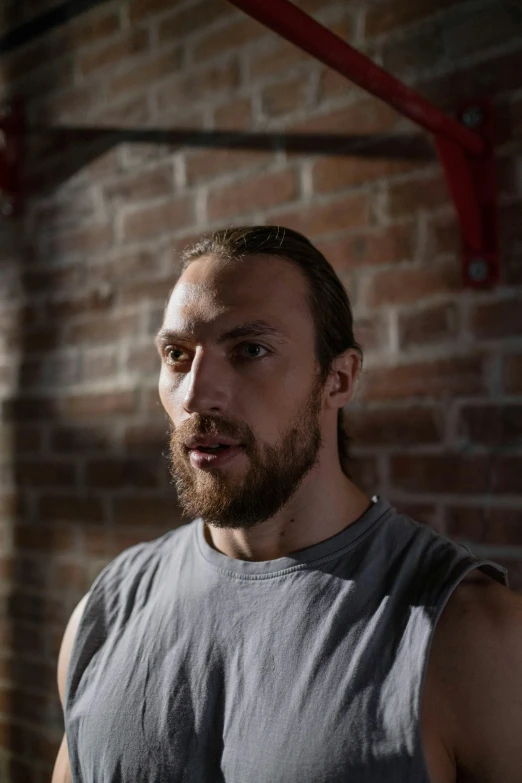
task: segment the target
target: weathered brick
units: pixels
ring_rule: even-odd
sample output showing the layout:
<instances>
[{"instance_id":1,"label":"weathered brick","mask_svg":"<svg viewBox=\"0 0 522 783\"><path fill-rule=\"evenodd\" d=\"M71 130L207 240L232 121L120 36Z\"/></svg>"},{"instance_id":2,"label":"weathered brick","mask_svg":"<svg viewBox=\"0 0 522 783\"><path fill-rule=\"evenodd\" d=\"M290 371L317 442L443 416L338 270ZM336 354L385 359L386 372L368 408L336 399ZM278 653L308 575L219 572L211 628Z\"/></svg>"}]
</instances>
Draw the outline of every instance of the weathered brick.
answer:
<instances>
[{"instance_id":1,"label":"weathered brick","mask_svg":"<svg viewBox=\"0 0 522 783\"><path fill-rule=\"evenodd\" d=\"M511 39L519 37L522 32L522 15L519 3L503 3L491 2L488 6L480 8L474 8L472 13L464 13L457 16L449 16L444 19L443 30L444 42L450 57L458 60L468 55L500 44L505 46Z\"/></svg>"},{"instance_id":2,"label":"weathered brick","mask_svg":"<svg viewBox=\"0 0 522 783\"><path fill-rule=\"evenodd\" d=\"M234 98L221 104L214 109L214 125L219 130L245 130L250 128L253 124L253 115L252 100L249 96L248 98ZM213 153L219 153L216 149Z\"/></svg>"},{"instance_id":3,"label":"weathered brick","mask_svg":"<svg viewBox=\"0 0 522 783\"><path fill-rule=\"evenodd\" d=\"M135 452L140 454L145 453L143 452L157 455L164 452L169 438L169 432L166 421L164 425L131 425L125 428L124 437L124 442L126 451Z\"/></svg>"},{"instance_id":4,"label":"weathered brick","mask_svg":"<svg viewBox=\"0 0 522 783\"><path fill-rule=\"evenodd\" d=\"M186 196L156 205L150 206L129 208L124 215L123 226L123 235L126 240L139 239L164 232L171 232L192 224L194 220L194 209L192 200L187 194Z\"/></svg>"},{"instance_id":5,"label":"weathered brick","mask_svg":"<svg viewBox=\"0 0 522 783\"><path fill-rule=\"evenodd\" d=\"M462 276L460 266L453 261L444 264L404 267L389 270L375 271L370 280L367 288L365 300L368 306L375 307L388 304L413 303L436 294L456 293L462 288Z\"/></svg>"},{"instance_id":6,"label":"weathered brick","mask_svg":"<svg viewBox=\"0 0 522 783\"><path fill-rule=\"evenodd\" d=\"M401 399L420 397L450 398L462 395L477 395L483 393L485 387L483 367L483 359L479 356L462 357L388 367L372 368L363 373L358 397L366 401Z\"/></svg>"},{"instance_id":7,"label":"weathered brick","mask_svg":"<svg viewBox=\"0 0 522 783\"><path fill-rule=\"evenodd\" d=\"M148 527L153 520L156 525L165 524L172 528L177 527L180 523L180 511L174 498L154 497L129 497L113 500L113 513L116 524L123 526L137 526Z\"/></svg>"},{"instance_id":8,"label":"weathered brick","mask_svg":"<svg viewBox=\"0 0 522 783\"><path fill-rule=\"evenodd\" d=\"M97 488L113 488L132 487L153 488L158 486L159 473L157 462L151 459L111 458L89 460L85 470L85 479L88 487Z\"/></svg>"},{"instance_id":9,"label":"weathered brick","mask_svg":"<svg viewBox=\"0 0 522 783\"><path fill-rule=\"evenodd\" d=\"M331 111L291 125L288 129L293 131L345 133L347 136L351 135L360 136L370 134L383 134L392 131L399 119L398 113L385 103L372 97L366 97L356 103L345 108Z\"/></svg>"},{"instance_id":10,"label":"weathered brick","mask_svg":"<svg viewBox=\"0 0 522 783\"><path fill-rule=\"evenodd\" d=\"M57 404L55 398L47 397L16 396L3 402L2 407L2 420L7 421L20 421L24 422L38 420L47 420L51 419L56 415L57 409Z\"/></svg>"},{"instance_id":11,"label":"weathered brick","mask_svg":"<svg viewBox=\"0 0 522 783\"><path fill-rule=\"evenodd\" d=\"M38 505L38 512L40 519L47 523L56 522L69 522L78 521L84 523L89 522L102 522L104 518L103 508L100 500L96 498L81 498L74 495L61 495L57 496L51 495L47 496L43 495L39 500Z\"/></svg>"},{"instance_id":12,"label":"weathered brick","mask_svg":"<svg viewBox=\"0 0 522 783\"><path fill-rule=\"evenodd\" d=\"M511 494L520 495L522 487L522 455L518 454L507 454L495 453L492 458L491 492L502 494Z\"/></svg>"},{"instance_id":13,"label":"weathered brick","mask_svg":"<svg viewBox=\"0 0 522 783\"><path fill-rule=\"evenodd\" d=\"M436 409L425 407L409 407L405 409L392 408L345 411L346 429L353 439L355 443L363 446L377 444L387 445L391 444L395 449L405 445L437 443L441 440L443 427L440 412Z\"/></svg>"},{"instance_id":14,"label":"weathered brick","mask_svg":"<svg viewBox=\"0 0 522 783\"><path fill-rule=\"evenodd\" d=\"M75 465L66 462L55 460L31 460L26 459L18 461L15 467L15 478L18 485L25 487L69 487L75 485L76 475Z\"/></svg>"},{"instance_id":15,"label":"weathered brick","mask_svg":"<svg viewBox=\"0 0 522 783\"><path fill-rule=\"evenodd\" d=\"M365 36L371 37L388 33L395 29L429 16L453 5L457 4L461 0L424 0L420 2L413 3L409 0L387 0L387 1L368 5L366 13L365 26Z\"/></svg>"},{"instance_id":16,"label":"weathered brick","mask_svg":"<svg viewBox=\"0 0 522 783\"><path fill-rule=\"evenodd\" d=\"M136 408L136 393L133 391L112 391L114 392L86 394L65 397L62 401L62 405L65 413L72 418L87 417L97 417L112 416L120 414L129 414L134 412Z\"/></svg>"},{"instance_id":17,"label":"weathered brick","mask_svg":"<svg viewBox=\"0 0 522 783\"><path fill-rule=\"evenodd\" d=\"M166 0L131 0L129 7L129 14L132 22L140 22L144 20L148 17L157 13L161 13L169 10L169 4L164 1Z\"/></svg>"},{"instance_id":18,"label":"weathered brick","mask_svg":"<svg viewBox=\"0 0 522 783\"><path fill-rule=\"evenodd\" d=\"M71 551L74 546L74 539L73 532L68 526L59 528L55 525L48 525L40 523L37 525L15 525L13 536L16 549L20 551Z\"/></svg>"},{"instance_id":19,"label":"weathered brick","mask_svg":"<svg viewBox=\"0 0 522 783\"><path fill-rule=\"evenodd\" d=\"M316 237L352 227L360 228L369 224L370 202L367 194L349 194L337 198L326 203L309 206L304 206L299 209L276 214L271 216L271 221L283 226L286 226L304 234L309 237Z\"/></svg>"},{"instance_id":20,"label":"weathered brick","mask_svg":"<svg viewBox=\"0 0 522 783\"><path fill-rule=\"evenodd\" d=\"M261 94L261 100L262 110L265 116L272 118L289 114L299 109L305 109L308 103L309 91L307 82L300 78L295 78L284 81L279 81L262 89Z\"/></svg>"},{"instance_id":21,"label":"weathered brick","mask_svg":"<svg viewBox=\"0 0 522 783\"><path fill-rule=\"evenodd\" d=\"M522 355L518 354L514 354L512 355L505 355L503 362L502 375L504 390L508 393L512 393L514 394L522 392Z\"/></svg>"},{"instance_id":22,"label":"weathered brick","mask_svg":"<svg viewBox=\"0 0 522 783\"><path fill-rule=\"evenodd\" d=\"M180 40L219 19L233 12L228 4L222 0L201 0L190 7L175 11L160 22L158 28L158 35L160 43L173 40ZM226 34L221 30L221 35L225 40L228 35L228 28Z\"/></svg>"},{"instance_id":23,"label":"weathered brick","mask_svg":"<svg viewBox=\"0 0 522 783\"><path fill-rule=\"evenodd\" d=\"M399 314L399 343L402 348L407 348L412 346L446 341L457 337L459 325L459 315L457 306L453 302L431 307L424 307L418 311L410 312L406 311Z\"/></svg>"},{"instance_id":24,"label":"weathered brick","mask_svg":"<svg viewBox=\"0 0 522 783\"><path fill-rule=\"evenodd\" d=\"M383 68L399 78L406 79L421 72L436 68L443 60L445 56L445 47L441 27L433 23L429 27L414 35L410 35L406 40L403 38L399 40L392 38L387 41L382 48L381 59Z\"/></svg>"},{"instance_id":25,"label":"weathered brick","mask_svg":"<svg viewBox=\"0 0 522 783\"><path fill-rule=\"evenodd\" d=\"M172 165L168 164L149 169L124 177L120 177L103 188L103 196L112 207L162 196L168 196L172 194L174 185L174 177Z\"/></svg>"},{"instance_id":26,"label":"weathered brick","mask_svg":"<svg viewBox=\"0 0 522 783\"><path fill-rule=\"evenodd\" d=\"M400 225L379 229L355 230L345 235L331 239L324 239L316 244L336 270L347 270L367 265L385 265L398 262L411 260L413 256L416 230L414 225Z\"/></svg>"},{"instance_id":27,"label":"weathered brick","mask_svg":"<svg viewBox=\"0 0 522 783\"><path fill-rule=\"evenodd\" d=\"M447 184L441 175L427 178L417 179L389 185L388 190L388 214L391 219L409 217L420 211L431 211L451 203Z\"/></svg>"},{"instance_id":28,"label":"weathered brick","mask_svg":"<svg viewBox=\"0 0 522 783\"><path fill-rule=\"evenodd\" d=\"M471 328L478 339L491 339L508 337L522 334L522 309L519 296L478 305L472 311L470 317Z\"/></svg>"},{"instance_id":29,"label":"weathered brick","mask_svg":"<svg viewBox=\"0 0 522 783\"><path fill-rule=\"evenodd\" d=\"M181 49L174 49L150 59L146 62L140 63L110 80L108 87L109 94L116 96L137 90L150 88L150 83L162 80L167 78L173 74L180 72L182 60L182 53Z\"/></svg>"},{"instance_id":30,"label":"weathered brick","mask_svg":"<svg viewBox=\"0 0 522 783\"><path fill-rule=\"evenodd\" d=\"M305 52L294 45L282 39L277 41L277 48L271 48L267 51L264 47L260 49L255 49L250 55L249 72L252 79L269 76L276 73L278 74L297 64L305 62L310 62L310 56Z\"/></svg>"},{"instance_id":31,"label":"weathered brick","mask_svg":"<svg viewBox=\"0 0 522 783\"><path fill-rule=\"evenodd\" d=\"M255 168L268 164L275 157L272 151L257 151L218 149L212 149L197 152L186 157L186 166L187 182L191 184L211 181L222 174L233 174L239 171Z\"/></svg>"},{"instance_id":32,"label":"weathered brick","mask_svg":"<svg viewBox=\"0 0 522 783\"><path fill-rule=\"evenodd\" d=\"M74 452L87 453L106 450L110 443L108 433L98 428L86 427L60 426L56 426L51 432L49 441L51 449L56 452L70 453Z\"/></svg>"},{"instance_id":33,"label":"weathered brick","mask_svg":"<svg viewBox=\"0 0 522 783\"><path fill-rule=\"evenodd\" d=\"M244 214L294 200L298 193L298 184L295 172L291 168L280 172L270 173L253 176L230 184L209 189L207 205L208 215L211 220L219 220L237 215Z\"/></svg>"},{"instance_id":34,"label":"weathered brick","mask_svg":"<svg viewBox=\"0 0 522 783\"><path fill-rule=\"evenodd\" d=\"M114 36L120 29L120 16L117 10L110 9L94 15L92 13L78 18L66 25L65 33L66 45L71 51L76 51L81 47L100 44L103 40Z\"/></svg>"},{"instance_id":35,"label":"weathered brick","mask_svg":"<svg viewBox=\"0 0 522 783\"><path fill-rule=\"evenodd\" d=\"M348 157L325 157L315 163L312 169L312 178L314 193L326 193L360 185L374 180L387 179L395 174L415 169L418 165L416 161L393 160L381 158L353 156Z\"/></svg>"},{"instance_id":36,"label":"weathered brick","mask_svg":"<svg viewBox=\"0 0 522 783\"><path fill-rule=\"evenodd\" d=\"M417 493L427 492L436 493L480 494L488 491L489 475L489 462L487 456L468 456L451 454L435 455L415 455L392 456L390 460L390 480L393 487L399 489Z\"/></svg>"},{"instance_id":37,"label":"weathered brick","mask_svg":"<svg viewBox=\"0 0 522 783\"><path fill-rule=\"evenodd\" d=\"M74 323L68 326L64 341L69 345L82 345L105 344L137 334L139 326L139 314L120 315L102 314L90 318L79 323Z\"/></svg>"},{"instance_id":38,"label":"weathered brick","mask_svg":"<svg viewBox=\"0 0 522 783\"><path fill-rule=\"evenodd\" d=\"M196 62L216 57L226 52L248 44L257 39L269 34L266 27L250 17L241 17L237 20L228 24L225 31L221 29L209 33L198 39L192 46L192 56Z\"/></svg>"},{"instance_id":39,"label":"weathered brick","mask_svg":"<svg viewBox=\"0 0 522 783\"><path fill-rule=\"evenodd\" d=\"M112 242L113 236L113 228L110 223L97 225L87 226L71 230L58 232L49 238L48 242L45 249L46 253L57 256L65 256L75 254L81 254L86 255L90 253L95 253L109 248Z\"/></svg>"},{"instance_id":40,"label":"weathered brick","mask_svg":"<svg viewBox=\"0 0 522 783\"><path fill-rule=\"evenodd\" d=\"M522 404L510 404L502 405L489 404L485 405L474 405L466 406L461 409L459 418L460 432L471 442L491 445L506 446L518 443L522 444ZM522 488L522 476L521 478L521 490Z\"/></svg>"},{"instance_id":41,"label":"weathered brick","mask_svg":"<svg viewBox=\"0 0 522 783\"><path fill-rule=\"evenodd\" d=\"M233 60L225 63L210 66L202 70L199 69L193 73L187 73L177 76L160 88L158 88L157 95L158 109L163 112L172 112L181 103L191 104L195 101L202 101L209 98L214 98L221 93L225 94L239 84L239 71L237 62Z\"/></svg>"},{"instance_id":42,"label":"weathered brick","mask_svg":"<svg viewBox=\"0 0 522 783\"><path fill-rule=\"evenodd\" d=\"M78 60L78 68L85 76L89 76L97 71L120 63L121 61L143 53L148 50L150 43L150 35L148 30L141 28L133 30L127 35L106 45L100 49L99 47L94 51L89 51L79 55Z\"/></svg>"}]
</instances>

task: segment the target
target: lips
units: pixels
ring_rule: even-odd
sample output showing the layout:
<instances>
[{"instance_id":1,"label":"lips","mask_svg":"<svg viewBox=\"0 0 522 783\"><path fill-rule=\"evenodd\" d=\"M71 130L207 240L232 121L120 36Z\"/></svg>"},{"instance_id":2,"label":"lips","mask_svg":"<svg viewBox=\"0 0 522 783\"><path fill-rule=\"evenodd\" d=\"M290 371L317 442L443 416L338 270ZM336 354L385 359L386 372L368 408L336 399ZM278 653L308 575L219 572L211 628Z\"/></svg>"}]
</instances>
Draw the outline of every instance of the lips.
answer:
<instances>
[{"instance_id":1,"label":"lips","mask_svg":"<svg viewBox=\"0 0 522 783\"><path fill-rule=\"evenodd\" d=\"M217 446L227 446L229 447L242 445L238 441L226 436L214 435L201 435L199 436L195 436L189 439L184 445L189 451L196 450L200 448L211 448Z\"/></svg>"}]
</instances>

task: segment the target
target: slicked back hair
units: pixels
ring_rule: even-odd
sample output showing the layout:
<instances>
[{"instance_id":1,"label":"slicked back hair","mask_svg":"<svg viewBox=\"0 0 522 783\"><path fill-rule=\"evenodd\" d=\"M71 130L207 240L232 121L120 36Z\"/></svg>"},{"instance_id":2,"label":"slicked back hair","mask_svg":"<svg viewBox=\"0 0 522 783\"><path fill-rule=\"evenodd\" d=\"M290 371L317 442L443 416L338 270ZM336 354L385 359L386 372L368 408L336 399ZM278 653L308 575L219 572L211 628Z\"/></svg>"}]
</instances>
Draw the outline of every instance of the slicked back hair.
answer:
<instances>
[{"instance_id":1,"label":"slicked back hair","mask_svg":"<svg viewBox=\"0 0 522 783\"><path fill-rule=\"evenodd\" d=\"M221 260L232 261L255 255L268 255L283 258L297 265L308 282L308 300L314 324L316 353L321 381L326 382L334 358L351 348L358 352L362 362L362 349L355 339L353 329L353 317L349 298L337 274L321 252L303 235L293 230L279 226L242 226L217 231L204 237L184 250L181 256L182 272L194 261L205 256L213 256ZM337 424L337 436L340 464L345 474L349 477L349 437L344 428L342 409L339 409Z\"/></svg>"}]
</instances>

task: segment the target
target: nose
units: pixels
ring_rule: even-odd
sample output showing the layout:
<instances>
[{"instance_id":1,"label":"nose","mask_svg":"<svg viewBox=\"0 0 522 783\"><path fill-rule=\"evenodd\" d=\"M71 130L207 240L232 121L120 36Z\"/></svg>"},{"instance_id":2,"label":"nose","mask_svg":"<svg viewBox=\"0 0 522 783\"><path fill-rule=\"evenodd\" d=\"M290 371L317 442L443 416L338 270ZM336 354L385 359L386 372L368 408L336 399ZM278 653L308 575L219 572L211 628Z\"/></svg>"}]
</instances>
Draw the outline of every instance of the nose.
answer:
<instances>
[{"instance_id":1,"label":"nose","mask_svg":"<svg viewBox=\"0 0 522 783\"><path fill-rule=\"evenodd\" d=\"M225 413L229 403L230 395L226 370L218 359L202 351L198 351L193 359L190 372L186 374L183 383L183 408L188 413Z\"/></svg>"}]
</instances>

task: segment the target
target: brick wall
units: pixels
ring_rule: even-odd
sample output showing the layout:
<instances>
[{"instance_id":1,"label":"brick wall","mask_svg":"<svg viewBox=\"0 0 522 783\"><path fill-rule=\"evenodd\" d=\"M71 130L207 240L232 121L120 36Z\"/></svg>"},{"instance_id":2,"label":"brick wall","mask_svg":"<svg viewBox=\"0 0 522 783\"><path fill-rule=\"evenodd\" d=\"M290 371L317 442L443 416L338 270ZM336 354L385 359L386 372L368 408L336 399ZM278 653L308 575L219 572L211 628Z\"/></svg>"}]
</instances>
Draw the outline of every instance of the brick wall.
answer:
<instances>
[{"instance_id":1,"label":"brick wall","mask_svg":"<svg viewBox=\"0 0 522 783\"><path fill-rule=\"evenodd\" d=\"M48 782L63 727L55 682L57 651L68 615L105 563L133 542L155 537L180 523L164 457L167 425L155 392L159 364L152 343L166 296L177 275L176 251L207 229L239 222L281 223L308 234L333 262L354 303L358 336L366 350L366 367L356 400L347 413L358 481L369 491L384 493L400 508L509 566L513 587L522 589L522 500L520 496L522 412L522 217L522 6L514 0L301 0L298 5L450 112L463 100L489 93L496 103L503 277L495 291L477 293L461 289L458 235L448 192L432 148L409 122L220 0L110 0L0 60L0 93L24 97L30 127L25 154L25 216L0 225L0 392L2 408L0 431L0 782ZM362 137L389 133L387 145L343 156L288 153L279 145L257 152L129 142L57 128L83 126L130 128L332 132ZM3 4L3 29L58 4L32 1Z\"/></svg>"}]
</instances>

